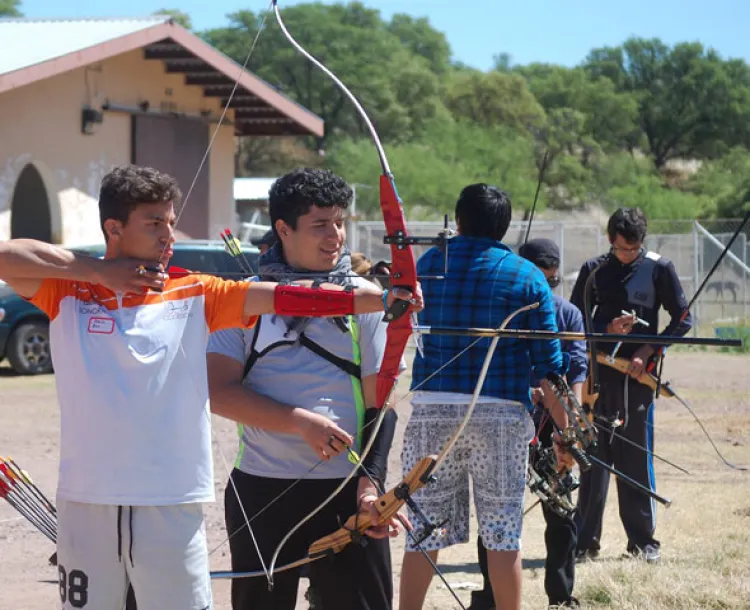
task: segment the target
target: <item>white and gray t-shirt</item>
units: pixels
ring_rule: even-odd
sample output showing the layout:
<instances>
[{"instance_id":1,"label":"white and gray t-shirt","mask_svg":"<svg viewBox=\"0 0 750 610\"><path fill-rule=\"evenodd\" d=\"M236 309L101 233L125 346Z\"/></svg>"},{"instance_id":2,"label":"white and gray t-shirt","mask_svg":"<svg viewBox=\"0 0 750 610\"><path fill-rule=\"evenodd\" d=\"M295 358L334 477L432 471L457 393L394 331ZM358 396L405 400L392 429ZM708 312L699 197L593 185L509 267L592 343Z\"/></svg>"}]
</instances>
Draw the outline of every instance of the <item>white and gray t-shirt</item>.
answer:
<instances>
[{"instance_id":1,"label":"white and gray t-shirt","mask_svg":"<svg viewBox=\"0 0 750 610\"><path fill-rule=\"evenodd\" d=\"M255 350L262 353L271 344L282 343L257 358L243 383L257 392L287 405L311 410L327 417L355 438L355 448L360 450L358 434L365 408L359 381L297 341L299 333L289 329L290 318L276 315L261 316L258 328L246 329L235 328L211 334L207 352L222 354L245 364L251 353L255 334ZM241 436L236 467L248 474L271 478L315 478L320 479L343 478L354 468L346 453L320 465L309 474L305 475L320 459L302 438L296 435L279 433L248 426L240 426ZM387 324L382 321L383 313L348 316L350 331L346 333L329 318L311 318L304 326L303 331L306 337L338 357L351 362L359 362L363 378L377 373L385 350ZM367 281L354 278L355 286Z\"/></svg>"}]
</instances>

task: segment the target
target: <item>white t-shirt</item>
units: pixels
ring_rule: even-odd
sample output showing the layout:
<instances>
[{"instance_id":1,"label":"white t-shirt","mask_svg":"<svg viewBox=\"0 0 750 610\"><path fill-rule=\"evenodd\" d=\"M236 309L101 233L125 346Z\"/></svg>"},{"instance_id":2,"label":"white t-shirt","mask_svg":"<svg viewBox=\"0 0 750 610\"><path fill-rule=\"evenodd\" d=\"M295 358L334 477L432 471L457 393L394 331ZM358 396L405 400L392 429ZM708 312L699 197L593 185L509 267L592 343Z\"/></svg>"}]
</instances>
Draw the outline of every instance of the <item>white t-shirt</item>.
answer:
<instances>
[{"instance_id":1,"label":"white t-shirt","mask_svg":"<svg viewBox=\"0 0 750 610\"><path fill-rule=\"evenodd\" d=\"M358 382L340 368L298 343L298 332L288 329L290 318L273 315L264 315L257 329L246 330L235 328L211 335L207 351L224 355L244 364L251 352L254 334L258 331L256 348L264 354L256 361L243 383L259 393L287 405L308 409L327 417L355 438L355 449L358 445L357 435L364 409L371 405L365 405ZM290 478L333 479L346 477L354 467L345 452L309 471L319 460L318 456L301 437L248 426L240 426L239 451L235 466L242 471L256 476L285 479ZM333 354L350 362L356 362L356 351L360 356L362 378L378 373L385 349L387 325L381 313L355 315L357 338L356 347L352 332L343 332L330 318L310 318L303 330L307 337ZM363 285L367 280L355 278L354 285ZM272 349L267 348L275 343L282 343Z\"/></svg>"},{"instance_id":2,"label":"white t-shirt","mask_svg":"<svg viewBox=\"0 0 750 610\"><path fill-rule=\"evenodd\" d=\"M49 315L52 354L61 416L60 468L57 498L71 501L101 504L152 506L214 501L214 482L205 351L210 332L243 325L243 309L248 284L201 275L190 275L168 281L162 293L117 294L99 285L63 280L46 280L30 301Z\"/></svg>"}]
</instances>

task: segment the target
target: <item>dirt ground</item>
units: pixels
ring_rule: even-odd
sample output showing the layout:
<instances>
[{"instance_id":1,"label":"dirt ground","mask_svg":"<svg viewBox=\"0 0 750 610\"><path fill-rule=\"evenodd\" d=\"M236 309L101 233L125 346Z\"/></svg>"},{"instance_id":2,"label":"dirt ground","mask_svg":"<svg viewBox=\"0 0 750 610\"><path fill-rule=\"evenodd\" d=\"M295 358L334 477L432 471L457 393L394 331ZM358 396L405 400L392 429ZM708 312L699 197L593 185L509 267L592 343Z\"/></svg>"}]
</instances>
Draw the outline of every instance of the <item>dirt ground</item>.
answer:
<instances>
[{"instance_id":1,"label":"dirt ground","mask_svg":"<svg viewBox=\"0 0 750 610\"><path fill-rule=\"evenodd\" d=\"M674 500L671 509L658 508L658 535L663 545L663 562L655 567L623 557L626 541L617 513L616 493L611 496L606 513L604 544L600 560L578 567L576 593L587 608L650 609L709 609L737 610L750 608L750 473L732 471L721 463L689 413L674 400L660 399L656 417L656 451L692 472L690 477L656 461L658 492ZM664 374L695 410L726 457L733 462L750 466L750 357L704 352L674 352L668 358ZM0 366L0 455L12 456L52 498L55 494L58 452L58 416L53 376L19 378ZM56 570L46 563L55 547L4 503L0 503L0 610L46 610L59 607ZM544 523L540 511L534 510L526 517L524 535L524 608L547 608L543 588L545 550L543 540ZM480 582L473 541L469 544L454 547L442 553L439 563L466 606L471 592ZM215 418L214 438L217 497L221 498L228 465L234 460L235 432L231 423ZM226 540L220 501L206 508L211 549ZM410 410L407 400L399 401L400 427L391 456L391 485L400 471L401 435ZM457 607L444 586L434 579L425 608L442 610ZM214 582L215 609L230 609L228 581ZM393 543L394 581L397 589L403 550L402 537ZM229 568L227 544L212 554L212 570ZM409 379L403 378L397 396L404 396ZM303 581L300 598L307 583Z\"/></svg>"}]
</instances>

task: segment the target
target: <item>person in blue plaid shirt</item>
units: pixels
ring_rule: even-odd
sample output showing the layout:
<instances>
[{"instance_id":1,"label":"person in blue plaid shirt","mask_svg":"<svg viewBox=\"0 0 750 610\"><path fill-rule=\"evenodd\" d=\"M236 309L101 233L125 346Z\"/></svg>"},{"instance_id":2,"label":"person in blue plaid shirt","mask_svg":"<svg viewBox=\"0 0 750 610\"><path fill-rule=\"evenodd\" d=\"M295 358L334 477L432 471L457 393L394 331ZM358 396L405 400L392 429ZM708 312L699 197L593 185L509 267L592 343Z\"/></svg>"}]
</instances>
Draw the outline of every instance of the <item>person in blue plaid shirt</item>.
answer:
<instances>
[{"instance_id":1,"label":"person in blue plaid shirt","mask_svg":"<svg viewBox=\"0 0 750 610\"><path fill-rule=\"evenodd\" d=\"M542 379L547 372L566 373L560 340L501 339L471 420L439 470L439 481L418 491L414 499L433 524L449 519L441 535L430 537L422 544L436 562L439 549L469 541L469 478L472 482L479 533L488 552L489 573L497 610L521 610L521 546L522 518L529 443L534 436L529 370ZM538 308L516 316L508 328L558 331L552 293L544 275L533 263L517 255L502 242L511 220L511 202L507 194L495 186L475 184L463 188L454 210L459 234L448 243L448 273L444 273L445 254L438 248L431 249L418 260L417 271L420 276L445 276L445 279L422 279L423 295L428 305L419 316L421 325L497 328L510 313L527 304L540 303ZM470 337L426 335L413 363L413 411L406 429L402 457L404 475L423 457L437 453L463 419L474 391L490 340L484 339L450 362L475 339ZM434 571L408 538L400 582L400 610L421 610ZM418 524L416 516L410 513L412 523Z\"/></svg>"}]
</instances>

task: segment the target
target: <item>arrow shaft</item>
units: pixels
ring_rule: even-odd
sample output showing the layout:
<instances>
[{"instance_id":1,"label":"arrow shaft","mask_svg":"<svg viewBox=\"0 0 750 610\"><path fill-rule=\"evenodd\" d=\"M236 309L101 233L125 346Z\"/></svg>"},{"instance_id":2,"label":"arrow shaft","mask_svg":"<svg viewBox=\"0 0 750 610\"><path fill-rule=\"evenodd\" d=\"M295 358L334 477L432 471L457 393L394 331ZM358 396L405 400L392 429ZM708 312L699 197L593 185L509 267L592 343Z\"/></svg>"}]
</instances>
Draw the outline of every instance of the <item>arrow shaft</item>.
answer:
<instances>
[{"instance_id":1,"label":"arrow shaft","mask_svg":"<svg viewBox=\"0 0 750 610\"><path fill-rule=\"evenodd\" d=\"M476 328L472 327L466 328L418 325L413 327L413 332L432 335L453 336L498 337L503 338L552 340L557 339L570 341L589 340L614 343L619 342L634 344L652 343L679 345L689 345L735 347L742 347L742 339L721 339L708 337L702 338L660 336L640 334L612 334L589 332L585 332L509 329Z\"/></svg>"}]
</instances>

